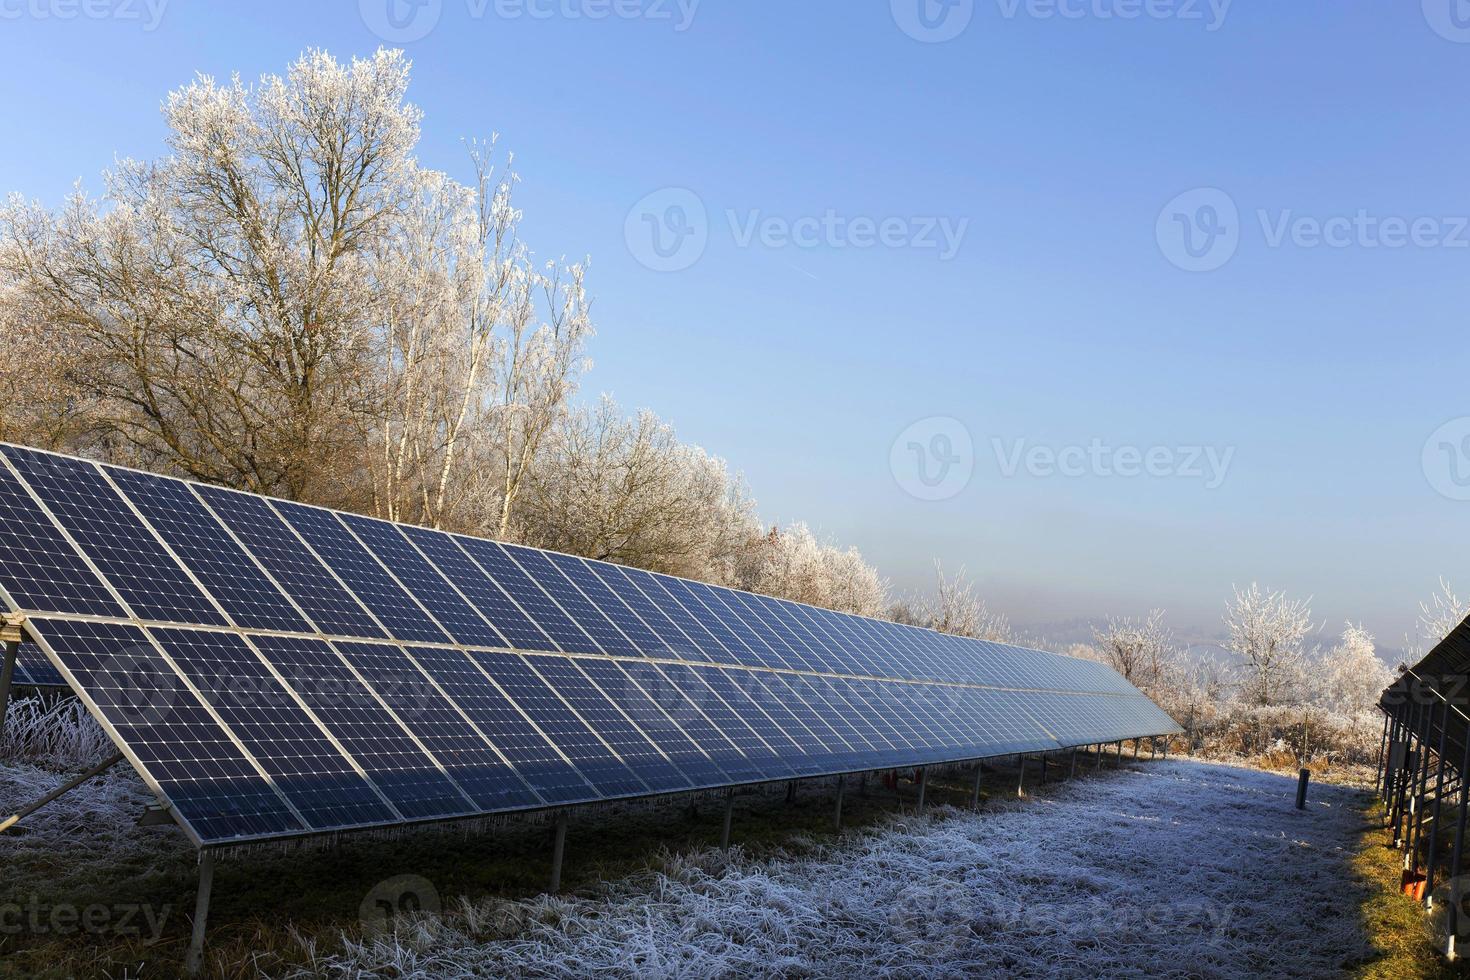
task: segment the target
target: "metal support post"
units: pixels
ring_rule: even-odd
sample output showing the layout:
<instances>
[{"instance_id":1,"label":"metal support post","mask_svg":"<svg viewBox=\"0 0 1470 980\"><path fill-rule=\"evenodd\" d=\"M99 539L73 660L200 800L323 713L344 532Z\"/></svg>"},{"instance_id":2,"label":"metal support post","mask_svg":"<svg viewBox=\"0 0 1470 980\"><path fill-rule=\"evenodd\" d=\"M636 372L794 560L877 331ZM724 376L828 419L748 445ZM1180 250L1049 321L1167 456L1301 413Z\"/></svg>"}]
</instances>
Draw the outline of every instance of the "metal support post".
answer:
<instances>
[{"instance_id":1,"label":"metal support post","mask_svg":"<svg viewBox=\"0 0 1470 980\"><path fill-rule=\"evenodd\" d=\"M562 810L558 812L556 819L549 893L555 894L560 891L561 885L563 862L568 821L566 811Z\"/></svg>"},{"instance_id":2,"label":"metal support post","mask_svg":"<svg viewBox=\"0 0 1470 980\"><path fill-rule=\"evenodd\" d=\"M834 829L840 832L841 828L842 814L842 810L844 798L845 782L845 776L839 775L837 779L837 787L834 820Z\"/></svg>"},{"instance_id":3,"label":"metal support post","mask_svg":"<svg viewBox=\"0 0 1470 980\"><path fill-rule=\"evenodd\" d=\"M1070 750L1070 754L1068 780L1074 779L1076 774L1077 750L1075 747Z\"/></svg>"},{"instance_id":4,"label":"metal support post","mask_svg":"<svg viewBox=\"0 0 1470 980\"><path fill-rule=\"evenodd\" d=\"M1460 874L1467 820L1470 815L1470 781L1465 777L1470 771L1470 729L1468 729L1463 749L1456 828L1451 863L1447 871L1447 879L1453 881ZM1446 903L1448 936L1446 952L1452 960L1457 956L1456 940L1459 924L1460 902L1452 899Z\"/></svg>"},{"instance_id":5,"label":"metal support post","mask_svg":"<svg viewBox=\"0 0 1470 980\"><path fill-rule=\"evenodd\" d=\"M1384 724L1375 769L1375 794L1381 798L1383 794L1384 778L1386 771L1386 757L1391 720L1389 714L1385 711Z\"/></svg>"},{"instance_id":6,"label":"metal support post","mask_svg":"<svg viewBox=\"0 0 1470 980\"><path fill-rule=\"evenodd\" d=\"M1450 704L1446 701L1443 705L1437 745L1437 762L1433 806L1429 820L1430 824L1426 860L1424 900L1427 907L1432 907L1437 859L1438 833L1442 812L1442 801L1445 779L1445 755L1449 722Z\"/></svg>"},{"instance_id":7,"label":"metal support post","mask_svg":"<svg viewBox=\"0 0 1470 980\"><path fill-rule=\"evenodd\" d=\"M796 798L796 783L794 780L787 783L787 789L785 798L785 802L789 804L794 802Z\"/></svg>"},{"instance_id":8,"label":"metal support post","mask_svg":"<svg viewBox=\"0 0 1470 980\"><path fill-rule=\"evenodd\" d=\"M978 810L980 806L982 784L983 764L977 763L976 768L972 800L972 808Z\"/></svg>"},{"instance_id":9,"label":"metal support post","mask_svg":"<svg viewBox=\"0 0 1470 980\"><path fill-rule=\"evenodd\" d=\"M3 738L14 672L20 644L18 640L4 642L4 656L3 665L0 665L0 736Z\"/></svg>"},{"instance_id":10,"label":"metal support post","mask_svg":"<svg viewBox=\"0 0 1470 980\"><path fill-rule=\"evenodd\" d=\"M1408 858L1408 866L1412 874L1417 875L1419 868L1419 849L1424 821L1425 804L1428 798L1430 767L1430 757L1428 741L1433 736L1437 703L1432 701L1428 706L1424 737L1421 741L1421 761L1416 782L1415 799Z\"/></svg>"},{"instance_id":11,"label":"metal support post","mask_svg":"<svg viewBox=\"0 0 1470 980\"><path fill-rule=\"evenodd\" d=\"M199 863L199 882L196 897L196 905L192 925L191 941L186 956L185 971L188 976L197 976L201 972L203 964L203 949L214 868L214 859L211 851L205 850L200 852Z\"/></svg>"},{"instance_id":12,"label":"metal support post","mask_svg":"<svg viewBox=\"0 0 1470 980\"><path fill-rule=\"evenodd\" d=\"M1096 747L1096 754L1094 764L1094 772L1096 773L1100 771L1103 759L1103 752L1102 745L1099 743Z\"/></svg>"},{"instance_id":13,"label":"metal support post","mask_svg":"<svg viewBox=\"0 0 1470 980\"><path fill-rule=\"evenodd\" d=\"M732 823L734 788L728 788L725 797L721 841L720 845L721 849L728 849L730 845L731 829Z\"/></svg>"},{"instance_id":14,"label":"metal support post","mask_svg":"<svg viewBox=\"0 0 1470 980\"><path fill-rule=\"evenodd\" d=\"M1138 761L1140 750L1140 739L1136 737L1133 741L1133 759Z\"/></svg>"},{"instance_id":15,"label":"metal support post","mask_svg":"<svg viewBox=\"0 0 1470 980\"><path fill-rule=\"evenodd\" d=\"M919 813L923 813L925 806L925 800L927 785L927 769L924 767L919 767L917 771L918 789L918 796L917 809Z\"/></svg>"},{"instance_id":16,"label":"metal support post","mask_svg":"<svg viewBox=\"0 0 1470 980\"><path fill-rule=\"evenodd\" d=\"M1024 797L1025 760L1025 756L1023 755L1018 757L1019 762L1018 771L1017 796Z\"/></svg>"}]
</instances>

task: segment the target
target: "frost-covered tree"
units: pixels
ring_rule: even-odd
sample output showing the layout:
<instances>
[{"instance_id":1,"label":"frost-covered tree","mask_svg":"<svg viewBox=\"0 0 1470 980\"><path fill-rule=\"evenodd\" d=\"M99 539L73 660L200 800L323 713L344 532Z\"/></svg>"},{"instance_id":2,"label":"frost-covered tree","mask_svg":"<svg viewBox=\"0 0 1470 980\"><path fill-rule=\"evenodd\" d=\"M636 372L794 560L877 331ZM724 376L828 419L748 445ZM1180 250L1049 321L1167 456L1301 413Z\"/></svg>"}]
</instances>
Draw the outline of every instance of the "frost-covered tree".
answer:
<instances>
[{"instance_id":1,"label":"frost-covered tree","mask_svg":"<svg viewBox=\"0 0 1470 980\"><path fill-rule=\"evenodd\" d=\"M56 212L15 197L0 211L0 338L9 352L17 340L43 356L0 363L0 387L14 390L39 363L57 367L39 395L46 411L0 408L0 426L17 436L249 490L367 510L406 520L457 528L503 530L540 441L555 422L582 366L582 344L591 331L581 265L536 265L518 238L519 213L509 202L514 175L496 173L482 147L472 152L475 181L470 187L419 166L414 156L422 115L406 98L410 66L400 51L381 51L345 64L318 50L253 85L201 76L166 99L167 155L152 161L124 161L106 176L101 200L77 193ZM64 419L61 426L38 424L37 417Z\"/></svg>"},{"instance_id":2,"label":"frost-covered tree","mask_svg":"<svg viewBox=\"0 0 1470 980\"><path fill-rule=\"evenodd\" d=\"M953 576L946 575L940 562L935 562L936 583L933 593L906 600L892 612L894 619L946 633L1003 643L1016 643L1016 635L1005 616L992 610L978 593L963 568Z\"/></svg>"},{"instance_id":3,"label":"frost-covered tree","mask_svg":"<svg viewBox=\"0 0 1470 980\"><path fill-rule=\"evenodd\" d=\"M529 544L692 578L716 580L727 578L739 551L761 529L743 483L731 475L725 462L696 447L679 442L672 427L647 410L626 418L611 399L604 398L598 406L572 412L554 428L527 479L514 533Z\"/></svg>"},{"instance_id":4,"label":"frost-covered tree","mask_svg":"<svg viewBox=\"0 0 1470 980\"><path fill-rule=\"evenodd\" d=\"M1093 646L1100 652L1098 659L1112 667L1131 683L1150 695L1161 695L1177 686L1180 679L1178 675L1178 654L1171 631L1163 624L1163 610L1154 610L1143 620L1124 618L1109 619L1104 627L1094 630Z\"/></svg>"},{"instance_id":5,"label":"frost-covered tree","mask_svg":"<svg viewBox=\"0 0 1470 980\"><path fill-rule=\"evenodd\" d=\"M751 538L741 550L729 577L723 584L846 612L876 617L884 615L889 607L888 585L855 548L842 548L821 542L805 524L798 523L782 528L772 528L764 534Z\"/></svg>"},{"instance_id":6,"label":"frost-covered tree","mask_svg":"<svg viewBox=\"0 0 1470 980\"><path fill-rule=\"evenodd\" d=\"M1415 636L1407 642L1406 647L1411 660L1417 660L1443 640L1470 616L1470 602L1460 598L1446 579L1440 578L1438 590L1429 599L1420 603Z\"/></svg>"},{"instance_id":7,"label":"frost-covered tree","mask_svg":"<svg viewBox=\"0 0 1470 980\"><path fill-rule=\"evenodd\" d=\"M1229 634L1228 648L1239 658L1242 677L1242 695L1247 705L1265 707L1289 704L1299 700L1301 693L1304 641L1313 628L1309 600L1291 600L1282 592L1265 591L1253 582L1246 590L1236 589L1224 618Z\"/></svg>"},{"instance_id":8,"label":"frost-covered tree","mask_svg":"<svg viewBox=\"0 0 1470 980\"><path fill-rule=\"evenodd\" d=\"M1375 708L1383 691L1392 681L1393 674L1377 655L1374 638L1362 626L1349 623L1345 627L1338 643L1322 653L1311 666L1311 688L1314 702L1355 729L1369 728L1376 713Z\"/></svg>"}]
</instances>

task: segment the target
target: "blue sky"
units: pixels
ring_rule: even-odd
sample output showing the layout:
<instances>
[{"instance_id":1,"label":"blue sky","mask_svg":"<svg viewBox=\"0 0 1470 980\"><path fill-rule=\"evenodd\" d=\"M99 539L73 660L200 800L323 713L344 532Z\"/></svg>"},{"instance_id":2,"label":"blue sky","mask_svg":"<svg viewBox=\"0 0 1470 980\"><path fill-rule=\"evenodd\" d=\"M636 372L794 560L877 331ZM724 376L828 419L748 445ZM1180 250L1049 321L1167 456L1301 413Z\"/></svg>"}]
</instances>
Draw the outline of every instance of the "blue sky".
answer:
<instances>
[{"instance_id":1,"label":"blue sky","mask_svg":"<svg viewBox=\"0 0 1470 980\"><path fill-rule=\"evenodd\" d=\"M831 0L431 0L397 7L398 35L383 0L326 4L143 0L0 0L1 188L57 203L77 177L93 190L113 156L160 153L159 100L198 71L255 78L317 45L345 58L400 37L416 68L412 97L426 112L422 159L463 176L462 138L498 132L516 155L528 239L543 257L591 255L598 331L586 393L611 392L628 407L651 407L745 474L769 521L805 520L828 537L859 546L901 589L926 584L932 559L965 568L1023 626L1165 608L1181 630L1213 633L1231 585L1253 581L1312 597L1329 629L1352 617L1396 647L1441 574L1470 589L1463 542L1470 518L1470 402L1463 393L1470 204L1464 83L1470 75L1470 28L1448 0L1368 5L1162 0L925 0Z\"/></svg>"}]
</instances>

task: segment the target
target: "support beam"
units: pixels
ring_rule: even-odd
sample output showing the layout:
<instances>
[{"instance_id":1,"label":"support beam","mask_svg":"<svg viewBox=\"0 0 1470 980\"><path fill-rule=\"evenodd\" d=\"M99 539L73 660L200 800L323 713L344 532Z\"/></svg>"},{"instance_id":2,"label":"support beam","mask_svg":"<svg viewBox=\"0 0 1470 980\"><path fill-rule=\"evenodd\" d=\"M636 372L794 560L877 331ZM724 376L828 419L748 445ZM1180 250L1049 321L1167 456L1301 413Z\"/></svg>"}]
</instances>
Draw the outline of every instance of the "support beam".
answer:
<instances>
[{"instance_id":1,"label":"support beam","mask_svg":"<svg viewBox=\"0 0 1470 980\"><path fill-rule=\"evenodd\" d=\"M1133 741L1133 759L1138 761L1140 750L1140 739L1136 737Z\"/></svg>"},{"instance_id":2,"label":"support beam","mask_svg":"<svg viewBox=\"0 0 1470 980\"><path fill-rule=\"evenodd\" d=\"M1027 759L1022 755L1017 757L1019 762L1018 771L1017 796L1024 797L1025 760Z\"/></svg>"},{"instance_id":3,"label":"support beam","mask_svg":"<svg viewBox=\"0 0 1470 980\"><path fill-rule=\"evenodd\" d=\"M117 753L102 762L58 787L38 800L21 808L18 812L0 821L0 832L10 829L21 820L46 806L63 795L104 772L124 759L122 753Z\"/></svg>"},{"instance_id":4,"label":"support beam","mask_svg":"<svg viewBox=\"0 0 1470 980\"><path fill-rule=\"evenodd\" d=\"M1121 739L1116 744L1116 749L1115 768L1121 768L1121 762L1123 755L1123 744Z\"/></svg>"},{"instance_id":5,"label":"support beam","mask_svg":"<svg viewBox=\"0 0 1470 980\"><path fill-rule=\"evenodd\" d=\"M1169 736L1164 736L1162 755L1164 761L1168 761L1169 743Z\"/></svg>"},{"instance_id":6,"label":"support beam","mask_svg":"<svg viewBox=\"0 0 1470 980\"><path fill-rule=\"evenodd\" d=\"M1077 750L1075 747L1070 750L1070 755L1068 779L1070 780L1074 778L1076 774Z\"/></svg>"},{"instance_id":7,"label":"support beam","mask_svg":"<svg viewBox=\"0 0 1470 980\"><path fill-rule=\"evenodd\" d=\"M1044 785L1048 782L1048 755L1044 751L1040 756L1040 783Z\"/></svg>"},{"instance_id":8,"label":"support beam","mask_svg":"<svg viewBox=\"0 0 1470 980\"><path fill-rule=\"evenodd\" d=\"M13 677L20 644L19 640L5 641L3 665L0 665L0 738L3 736L12 686Z\"/></svg>"},{"instance_id":9,"label":"support beam","mask_svg":"<svg viewBox=\"0 0 1470 980\"><path fill-rule=\"evenodd\" d=\"M1381 797L1383 793L1384 777L1386 770L1386 757L1391 719L1389 714L1385 711L1383 731L1380 742L1380 748L1376 759L1375 772L1375 795Z\"/></svg>"},{"instance_id":10,"label":"support beam","mask_svg":"<svg viewBox=\"0 0 1470 980\"><path fill-rule=\"evenodd\" d=\"M550 883L548 891L552 894L558 893L561 888L562 873L568 818L565 810L560 810L556 818Z\"/></svg>"},{"instance_id":11,"label":"support beam","mask_svg":"<svg viewBox=\"0 0 1470 980\"><path fill-rule=\"evenodd\" d=\"M1445 779L1445 757L1449 719L1449 706L1446 702L1443 710L1437 746L1437 767L1433 800L1433 809L1429 818L1430 824L1426 860L1424 901L1427 907L1432 907L1437 861L1437 850L1439 835L1439 828L1443 812L1442 802Z\"/></svg>"},{"instance_id":12,"label":"support beam","mask_svg":"<svg viewBox=\"0 0 1470 980\"><path fill-rule=\"evenodd\" d=\"M721 841L720 845L721 849L728 849L730 845L733 809L734 788L727 788L725 796L725 803L723 817Z\"/></svg>"},{"instance_id":13,"label":"support beam","mask_svg":"<svg viewBox=\"0 0 1470 980\"><path fill-rule=\"evenodd\" d=\"M203 965L203 950L214 868L214 859L211 851L205 850L200 852L199 863L199 882L196 897L196 905L192 925L191 939L185 962L185 974L192 977L200 975Z\"/></svg>"},{"instance_id":14,"label":"support beam","mask_svg":"<svg viewBox=\"0 0 1470 980\"><path fill-rule=\"evenodd\" d=\"M844 799L845 783L845 776L839 775L837 781L837 787L834 820L834 830L840 832L842 824L842 811Z\"/></svg>"},{"instance_id":15,"label":"support beam","mask_svg":"<svg viewBox=\"0 0 1470 980\"><path fill-rule=\"evenodd\" d=\"M927 785L927 769L924 767L919 767L917 771L918 785L918 796L917 809L919 813L923 813L925 806L925 800Z\"/></svg>"},{"instance_id":16,"label":"support beam","mask_svg":"<svg viewBox=\"0 0 1470 980\"><path fill-rule=\"evenodd\" d=\"M1417 876L1419 869L1419 853L1425 814L1425 804L1428 798L1430 771L1430 756L1428 740L1433 735L1438 702L1431 700L1426 715L1427 720L1421 740L1421 764L1418 769L1418 775L1415 791L1415 802L1409 842L1408 866L1412 874Z\"/></svg>"},{"instance_id":17,"label":"support beam","mask_svg":"<svg viewBox=\"0 0 1470 980\"><path fill-rule=\"evenodd\" d=\"M1456 828L1450 866L1446 872L1446 878L1452 882L1460 873L1467 822L1467 818L1470 814L1470 781L1465 777L1470 771L1470 734L1467 734L1463 750ZM1446 903L1447 915L1446 919L1448 936L1446 951L1452 961L1457 955L1456 943L1461 903L1452 899Z\"/></svg>"},{"instance_id":18,"label":"support beam","mask_svg":"<svg viewBox=\"0 0 1470 980\"><path fill-rule=\"evenodd\" d=\"M785 802L789 804L795 802L797 787L796 781L792 780L787 783L787 789L785 798Z\"/></svg>"},{"instance_id":19,"label":"support beam","mask_svg":"<svg viewBox=\"0 0 1470 980\"><path fill-rule=\"evenodd\" d=\"M972 808L976 810L980 809L983 769L983 763L977 763L976 767L972 800Z\"/></svg>"},{"instance_id":20,"label":"support beam","mask_svg":"<svg viewBox=\"0 0 1470 980\"><path fill-rule=\"evenodd\" d=\"M1096 756L1094 762L1094 774L1100 771L1102 765L1103 753L1101 744L1096 746Z\"/></svg>"}]
</instances>

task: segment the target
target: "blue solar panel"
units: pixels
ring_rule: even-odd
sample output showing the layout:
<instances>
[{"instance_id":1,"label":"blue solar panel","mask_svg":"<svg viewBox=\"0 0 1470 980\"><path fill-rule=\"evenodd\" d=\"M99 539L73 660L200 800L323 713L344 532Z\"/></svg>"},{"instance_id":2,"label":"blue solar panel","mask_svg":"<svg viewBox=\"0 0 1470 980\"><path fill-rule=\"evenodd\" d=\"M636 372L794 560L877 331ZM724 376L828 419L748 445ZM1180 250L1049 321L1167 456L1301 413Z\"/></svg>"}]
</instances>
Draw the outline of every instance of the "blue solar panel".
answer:
<instances>
[{"instance_id":1,"label":"blue solar panel","mask_svg":"<svg viewBox=\"0 0 1470 980\"><path fill-rule=\"evenodd\" d=\"M65 687L67 683L60 673L33 644L22 644L17 652L13 678L13 684L24 686L49 687Z\"/></svg>"},{"instance_id":2,"label":"blue solar panel","mask_svg":"<svg viewBox=\"0 0 1470 980\"><path fill-rule=\"evenodd\" d=\"M695 662L702 660L713 662L734 662L732 655L705 626L690 613L669 588L678 580L636 569L620 569L630 586L649 601L651 607L693 645L688 657L680 658Z\"/></svg>"},{"instance_id":3,"label":"blue solar panel","mask_svg":"<svg viewBox=\"0 0 1470 980\"><path fill-rule=\"evenodd\" d=\"M762 644L761 654L771 666L781 669L808 671L815 669L805 656L809 652L794 634L782 635L786 631L773 609L765 607L748 594L733 590L711 588L712 592L730 609L734 617L746 625Z\"/></svg>"},{"instance_id":4,"label":"blue solar panel","mask_svg":"<svg viewBox=\"0 0 1470 980\"><path fill-rule=\"evenodd\" d=\"M574 662L621 711L694 786L715 786L728 784L730 776L711 755L696 742L694 734L676 721L665 709L657 703L627 669L617 662L592 659L584 659Z\"/></svg>"},{"instance_id":5,"label":"blue solar panel","mask_svg":"<svg viewBox=\"0 0 1470 980\"><path fill-rule=\"evenodd\" d=\"M664 643L641 619L637 614L610 589L585 561L575 557L549 554L545 555L608 620L616 626L618 634L630 641L619 649L607 651L630 656L644 655L655 656L666 652Z\"/></svg>"},{"instance_id":6,"label":"blue solar panel","mask_svg":"<svg viewBox=\"0 0 1470 980\"><path fill-rule=\"evenodd\" d=\"M486 675L463 652L428 648L415 648L409 653L507 760L512 760L515 771L547 803L567 803L595 799L600 795L567 756L563 754L499 685L486 684Z\"/></svg>"},{"instance_id":7,"label":"blue solar panel","mask_svg":"<svg viewBox=\"0 0 1470 980\"><path fill-rule=\"evenodd\" d=\"M307 830L222 726L203 708L140 628L125 625L32 618L29 624L65 666L96 714L115 731L143 776L161 789L180 816L199 838L213 841L301 832Z\"/></svg>"},{"instance_id":8,"label":"blue solar panel","mask_svg":"<svg viewBox=\"0 0 1470 980\"><path fill-rule=\"evenodd\" d=\"M461 708L399 647L360 642L337 641L332 645L363 677L412 734L484 812L533 808L544 802ZM474 674L467 664L465 674ZM451 660L459 654L446 654Z\"/></svg>"},{"instance_id":9,"label":"blue solar panel","mask_svg":"<svg viewBox=\"0 0 1470 980\"><path fill-rule=\"evenodd\" d=\"M698 662L709 659L679 627L635 582L632 572L618 566L597 562L587 562L588 567L608 589L633 611L654 635L655 640L643 648L648 656L663 659L674 659ZM648 573L640 573L648 579L653 579Z\"/></svg>"},{"instance_id":10,"label":"blue solar panel","mask_svg":"<svg viewBox=\"0 0 1470 980\"><path fill-rule=\"evenodd\" d=\"M225 625L225 619L116 492L94 464L13 447L4 450L17 471L137 615L145 619L209 625Z\"/></svg>"},{"instance_id":11,"label":"blue solar panel","mask_svg":"<svg viewBox=\"0 0 1470 980\"><path fill-rule=\"evenodd\" d=\"M319 728L237 634L175 628L156 628L151 633L184 675L195 685L223 722L313 829L394 822L397 818L364 777Z\"/></svg>"},{"instance_id":12,"label":"blue solar panel","mask_svg":"<svg viewBox=\"0 0 1470 980\"><path fill-rule=\"evenodd\" d=\"M422 819L472 813L478 808L440 766L324 640L256 635L250 639L300 699L399 812L408 819Z\"/></svg>"},{"instance_id":13,"label":"blue solar panel","mask_svg":"<svg viewBox=\"0 0 1470 980\"><path fill-rule=\"evenodd\" d=\"M4 463L0 461L0 529L0 587L16 609L122 617L124 611L108 590Z\"/></svg>"},{"instance_id":14,"label":"blue solar panel","mask_svg":"<svg viewBox=\"0 0 1470 980\"><path fill-rule=\"evenodd\" d=\"M682 664L664 664L658 668L669 681L720 732L734 743L757 775L753 781L771 780L792 775L794 771L778 752L777 748L763 738L757 728L764 729L771 725L767 718L756 722L754 706L742 696L733 704L707 683L705 676L709 671ZM782 737L776 740L781 750L788 756L794 753L796 747Z\"/></svg>"},{"instance_id":15,"label":"blue solar panel","mask_svg":"<svg viewBox=\"0 0 1470 980\"><path fill-rule=\"evenodd\" d=\"M520 655L483 653L470 655L496 683L597 789L604 798L645 795L650 789L612 749L573 712L556 692L531 669Z\"/></svg>"},{"instance_id":16,"label":"blue solar panel","mask_svg":"<svg viewBox=\"0 0 1470 980\"><path fill-rule=\"evenodd\" d=\"M451 535L421 528L403 527L404 533L432 563L506 640L514 649L550 651L557 649L552 640L526 616L502 589L491 580Z\"/></svg>"},{"instance_id":17,"label":"blue solar panel","mask_svg":"<svg viewBox=\"0 0 1470 980\"><path fill-rule=\"evenodd\" d=\"M618 688L606 694L573 660L557 657L538 656L526 658L527 663L547 686L576 714L578 720L603 743L653 792L669 792L691 789L692 783L671 759L624 714L613 697Z\"/></svg>"},{"instance_id":18,"label":"blue solar panel","mask_svg":"<svg viewBox=\"0 0 1470 980\"><path fill-rule=\"evenodd\" d=\"M275 502L275 508L295 529L318 556L374 614L388 629L393 638L405 641L447 643L452 641L356 538L352 536L335 513L288 502Z\"/></svg>"},{"instance_id":19,"label":"blue solar panel","mask_svg":"<svg viewBox=\"0 0 1470 980\"><path fill-rule=\"evenodd\" d=\"M177 556L215 598L234 622L243 628L293 632L310 632L312 627L210 513L184 482L125 470L106 467L111 478Z\"/></svg>"},{"instance_id":20,"label":"blue solar panel","mask_svg":"<svg viewBox=\"0 0 1470 980\"><path fill-rule=\"evenodd\" d=\"M566 614L551 598L497 543L479 539L462 537L457 540L482 569L519 607L562 651L578 653L597 653L601 650Z\"/></svg>"},{"instance_id":21,"label":"blue solar panel","mask_svg":"<svg viewBox=\"0 0 1470 980\"><path fill-rule=\"evenodd\" d=\"M544 553L512 545L503 545L503 549L556 603L584 632L594 640L601 651L612 655L634 657L641 656L641 652L577 587L566 575L562 574Z\"/></svg>"},{"instance_id":22,"label":"blue solar panel","mask_svg":"<svg viewBox=\"0 0 1470 980\"><path fill-rule=\"evenodd\" d=\"M664 589L671 602L682 607L689 622L697 623L700 633L711 638L710 645L700 644L715 662L748 666L767 666L766 662L753 651L720 616L703 601L690 582L667 576L657 576L658 585ZM680 625L685 626L685 620L680 620Z\"/></svg>"},{"instance_id":23,"label":"blue solar panel","mask_svg":"<svg viewBox=\"0 0 1470 980\"><path fill-rule=\"evenodd\" d=\"M26 450L4 448L0 476L0 597L8 609L32 613L33 630L66 669L62 674L27 645L18 660L18 683L48 677L74 687L199 841L212 843L384 826L813 775L1054 749L1178 730L1167 716L1107 666L956 637L588 560L322 510ZM51 620L44 613L64 613L109 621ZM178 627L127 625L132 616Z\"/></svg>"},{"instance_id":24,"label":"blue solar panel","mask_svg":"<svg viewBox=\"0 0 1470 980\"><path fill-rule=\"evenodd\" d=\"M507 645L505 637L492 627L423 556L392 523L351 515L343 515L342 519L376 557L459 644L496 647ZM360 597L364 590L356 588Z\"/></svg>"},{"instance_id":25,"label":"blue solar panel","mask_svg":"<svg viewBox=\"0 0 1470 980\"><path fill-rule=\"evenodd\" d=\"M386 634L362 606L300 541L263 498L206 486L194 488L211 510L235 535L281 587L286 590L322 633L352 637L386 638Z\"/></svg>"}]
</instances>

